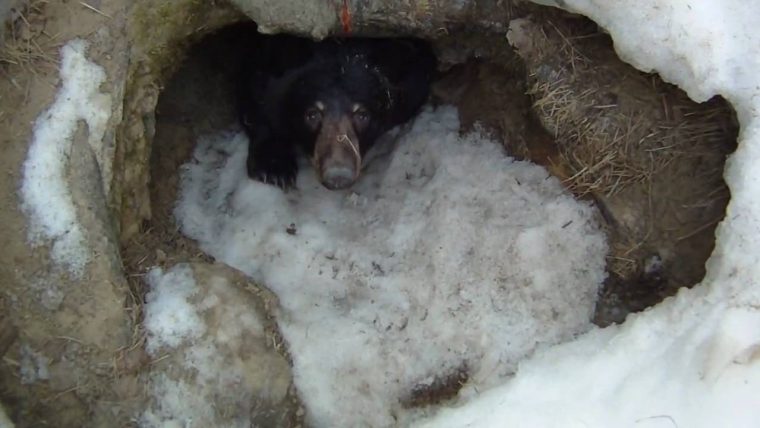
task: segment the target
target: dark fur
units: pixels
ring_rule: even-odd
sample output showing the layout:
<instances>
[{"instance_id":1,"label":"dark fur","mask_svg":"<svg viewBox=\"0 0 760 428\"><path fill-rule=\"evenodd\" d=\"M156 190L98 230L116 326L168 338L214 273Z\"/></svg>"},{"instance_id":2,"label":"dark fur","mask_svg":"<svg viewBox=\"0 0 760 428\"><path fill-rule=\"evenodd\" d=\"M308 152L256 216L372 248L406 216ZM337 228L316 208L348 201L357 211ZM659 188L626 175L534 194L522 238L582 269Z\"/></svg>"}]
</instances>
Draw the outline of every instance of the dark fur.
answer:
<instances>
[{"instance_id":1,"label":"dark fur","mask_svg":"<svg viewBox=\"0 0 760 428\"><path fill-rule=\"evenodd\" d=\"M241 72L238 105L241 122L249 137L248 173L250 177L286 188L294 185L297 172L296 152L300 147L308 156L319 157L314 148L319 130L308 127L303 117L317 100L328 100L332 119L350 117L352 106L360 102L369 112L369 121L359 128L351 121L362 156L374 144L378 137L391 128L412 118L428 97L430 83L435 67L435 58L429 46L424 42L408 39L338 39L316 42L290 36L261 36L255 40L246 63Z\"/></svg>"}]
</instances>

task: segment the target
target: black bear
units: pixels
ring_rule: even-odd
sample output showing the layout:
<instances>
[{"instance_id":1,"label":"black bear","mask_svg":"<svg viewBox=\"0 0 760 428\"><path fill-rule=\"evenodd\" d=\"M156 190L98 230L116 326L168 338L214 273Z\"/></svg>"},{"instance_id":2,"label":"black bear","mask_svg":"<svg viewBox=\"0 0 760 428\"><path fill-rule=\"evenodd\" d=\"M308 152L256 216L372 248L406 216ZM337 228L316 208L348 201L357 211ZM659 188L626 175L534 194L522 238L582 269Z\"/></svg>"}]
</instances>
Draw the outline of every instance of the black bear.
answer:
<instances>
[{"instance_id":1,"label":"black bear","mask_svg":"<svg viewBox=\"0 0 760 428\"><path fill-rule=\"evenodd\" d=\"M249 152L247 165L249 177L287 189L295 184L297 169L296 153L299 148L310 156L320 182L330 190L350 187L359 177L363 156L383 133L413 117L428 97L430 83L436 67L435 57L428 43L414 39L367 39L355 38L333 39L317 42L292 36L261 36L253 43L241 71L238 104L240 121L249 138Z\"/></svg>"}]
</instances>

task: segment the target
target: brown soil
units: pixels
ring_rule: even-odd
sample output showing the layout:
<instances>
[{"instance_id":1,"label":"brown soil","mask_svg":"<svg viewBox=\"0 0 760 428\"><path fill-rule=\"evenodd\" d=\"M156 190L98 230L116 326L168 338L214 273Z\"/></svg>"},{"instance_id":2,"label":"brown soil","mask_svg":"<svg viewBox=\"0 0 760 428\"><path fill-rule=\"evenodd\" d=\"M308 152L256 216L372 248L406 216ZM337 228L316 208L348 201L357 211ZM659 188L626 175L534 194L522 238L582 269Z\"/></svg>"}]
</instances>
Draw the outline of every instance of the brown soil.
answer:
<instances>
[{"instance_id":1,"label":"brown soil","mask_svg":"<svg viewBox=\"0 0 760 428\"><path fill-rule=\"evenodd\" d=\"M2 225L0 229L0 312L7 316L0 327L0 401L17 427L38 426L82 426L88 423L108 423L96 416L105 414L94 409L108 408L110 424L129 419L127 407L116 403L127 402L135 390L119 384L111 370L115 351L128 340L127 322L119 296L123 283L118 273L117 253L105 254L91 266L87 275L90 281L73 281L50 264L47 248L30 249L26 242L26 222L19 208L18 188L35 118L54 100L59 80L58 74L59 48L74 37L91 38L107 23L115 31L124 23L119 19L110 19L86 9L77 2L11 2L13 7L0 51L0 139L3 149L0 179L0 217ZM49 380L25 384L21 381L20 368L29 354L28 348L47 359ZM106 58L104 52L114 47L104 42L90 46L89 57L103 66L111 77L120 65L116 59ZM47 303L42 297L53 283L65 299ZM115 16L114 9L120 5L105 5L103 10ZM101 225L90 228L96 233L101 232ZM108 236L101 236L100 241L108 241Z\"/></svg>"},{"instance_id":2,"label":"brown soil","mask_svg":"<svg viewBox=\"0 0 760 428\"><path fill-rule=\"evenodd\" d=\"M198 248L197 244L180 233L174 220L173 211L178 189L180 166L190 160L198 137L213 130L225 129L232 123L229 114L230 103L221 100L215 91L224 85L223 66L217 69L201 55L195 55L191 53L185 63L165 87L156 107L156 133L153 141L150 168L151 175L150 194L152 218L143 224L143 230L124 245L122 252L127 270L131 275L139 277L155 266L170 266L179 261L208 261L213 260ZM137 294L142 295L142 281L133 281ZM219 119L226 114L228 120ZM209 52L203 48L198 52Z\"/></svg>"},{"instance_id":3,"label":"brown soil","mask_svg":"<svg viewBox=\"0 0 760 428\"><path fill-rule=\"evenodd\" d=\"M152 218L144 223L141 232L134 235L121 247L125 269L132 293L131 305L134 309L136 320L142 320L142 304L146 291L143 276L154 267L170 267L179 262L210 262L214 259L201 251L196 242L182 235L174 220L173 211L178 189L180 166L190 160L198 137L214 130L227 129L233 122L231 105L227 100L228 91L224 65L215 61L217 54L215 50L206 48L203 42L190 51L187 59L165 87L156 107L156 122L150 163L151 183L149 188ZM142 347L135 347L133 353L143 353ZM145 355L131 358L145 362Z\"/></svg>"}]
</instances>

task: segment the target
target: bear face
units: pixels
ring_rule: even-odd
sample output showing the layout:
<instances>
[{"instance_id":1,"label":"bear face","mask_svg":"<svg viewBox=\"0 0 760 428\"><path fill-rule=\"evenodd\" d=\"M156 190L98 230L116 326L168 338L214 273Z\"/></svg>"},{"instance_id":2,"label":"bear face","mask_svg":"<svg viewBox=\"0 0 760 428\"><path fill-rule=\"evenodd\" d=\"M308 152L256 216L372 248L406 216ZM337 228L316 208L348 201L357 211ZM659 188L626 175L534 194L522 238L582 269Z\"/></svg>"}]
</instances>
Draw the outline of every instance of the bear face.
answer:
<instances>
[{"instance_id":1,"label":"bear face","mask_svg":"<svg viewBox=\"0 0 760 428\"><path fill-rule=\"evenodd\" d=\"M248 91L248 98L242 107L241 121L250 139L248 169L249 177L286 188L294 185L297 169L296 148L310 156L320 182L329 189L343 189L353 184L360 175L363 156L384 132L412 117L426 100L435 66L435 59L429 47L421 41L349 39L313 43L310 51L304 54L303 39L285 41L298 44L301 60L277 58L277 51L262 50L268 58L258 60L259 68L249 72L244 90Z\"/></svg>"},{"instance_id":2,"label":"bear face","mask_svg":"<svg viewBox=\"0 0 760 428\"><path fill-rule=\"evenodd\" d=\"M316 69L303 74L294 84L287 96L287 114L300 119L292 123L295 142L307 153L312 154L312 161L321 183L330 189L340 189L350 186L359 176L363 156L372 146L379 136L394 124L390 113L393 106L394 93L399 89L392 87L385 76L377 68L369 68L368 61L364 54L355 54L342 61L333 61L317 65Z\"/></svg>"}]
</instances>

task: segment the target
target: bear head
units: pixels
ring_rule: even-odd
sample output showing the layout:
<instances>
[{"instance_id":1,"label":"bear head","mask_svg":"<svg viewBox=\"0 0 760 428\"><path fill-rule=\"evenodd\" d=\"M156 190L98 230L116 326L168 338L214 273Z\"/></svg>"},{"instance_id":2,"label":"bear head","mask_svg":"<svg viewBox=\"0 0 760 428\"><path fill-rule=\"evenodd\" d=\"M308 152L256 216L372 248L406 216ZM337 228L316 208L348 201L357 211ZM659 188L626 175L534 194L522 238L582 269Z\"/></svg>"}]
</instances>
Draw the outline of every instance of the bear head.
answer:
<instances>
[{"instance_id":1,"label":"bear head","mask_svg":"<svg viewBox=\"0 0 760 428\"><path fill-rule=\"evenodd\" d=\"M391 114L398 91L380 68L372 62L364 52L350 52L339 56L327 56L323 61L316 61L301 71L289 89L286 108L291 119L290 133L310 156L320 182L330 190L350 187L359 177L363 156L373 145L379 136L395 125Z\"/></svg>"}]
</instances>

